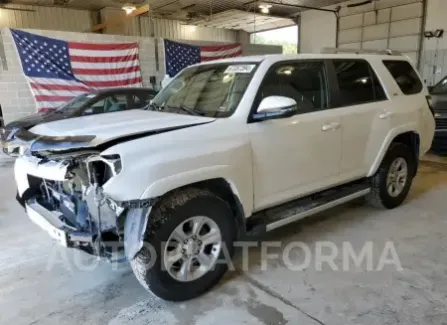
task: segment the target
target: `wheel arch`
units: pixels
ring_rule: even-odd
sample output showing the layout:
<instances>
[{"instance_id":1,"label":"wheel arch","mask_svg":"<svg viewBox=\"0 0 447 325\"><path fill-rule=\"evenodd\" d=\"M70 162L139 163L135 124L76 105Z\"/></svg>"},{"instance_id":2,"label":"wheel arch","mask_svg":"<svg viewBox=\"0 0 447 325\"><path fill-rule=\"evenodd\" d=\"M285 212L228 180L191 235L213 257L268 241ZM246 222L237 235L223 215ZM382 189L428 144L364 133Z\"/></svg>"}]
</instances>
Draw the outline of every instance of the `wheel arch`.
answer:
<instances>
[{"instance_id":1,"label":"wheel arch","mask_svg":"<svg viewBox=\"0 0 447 325\"><path fill-rule=\"evenodd\" d=\"M407 127L399 129L389 133L376 159L371 167L367 176L369 177L375 174L380 166L390 146L394 143L400 143L406 145L412 149L412 153L415 160L415 170L413 170L413 176L416 174L418 166L420 153L420 136L416 129L417 128L407 126Z\"/></svg>"},{"instance_id":2,"label":"wheel arch","mask_svg":"<svg viewBox=\"0 0 447 325\"><path fill-rule=\"evenodd\" d=\"M228 203L233 213L235 225L237 231L235 239L240 238L245 235L245 221L246 215L244 211L243 205L236 187L234 183L227 179L222 177L216 177L182 185L171 189L156 197L159 200L175 191L190 188L207 189L223 200ZM144 240L148 222L151 213L152 207L144 207L146 208L129 210L126 215L124 230L124 244L126 257L130 260L134 258L144 245Z\"/></svg>"}]
</instances>

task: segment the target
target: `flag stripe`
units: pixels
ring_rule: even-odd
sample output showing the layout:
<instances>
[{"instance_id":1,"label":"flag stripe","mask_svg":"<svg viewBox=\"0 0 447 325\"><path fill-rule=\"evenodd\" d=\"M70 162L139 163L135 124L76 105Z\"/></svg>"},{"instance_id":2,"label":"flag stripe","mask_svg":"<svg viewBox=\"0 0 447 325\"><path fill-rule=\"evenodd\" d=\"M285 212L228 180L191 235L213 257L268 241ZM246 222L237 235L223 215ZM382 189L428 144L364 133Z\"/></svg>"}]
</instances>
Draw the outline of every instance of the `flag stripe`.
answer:
<instances>
[{"instance_id":1,"label":"flag stripe","mask_svg":"<svg viewBox=\"0 0 447 325\"><path fill-rule=\"evenodd\" d=\"M71 62L71 65L72 69L107 69L107 70L111 69L126 68L134 66L138 66L139 68L139 61L137 60L132 60L134 61L113 62L92 63L78 62Z\"/></svg>"},{"instance_id":2,"label":"flag stripe","mask_svg":"<svg viewBox=\"0 0 447 325\"><path fill-rule=\"evenodd\" d=\"M125 50L138 49L138 43L126 43L98 44L92 43L72 42L67 43L69 44L70 49L87 50L101 51L120 50Z\"/></svg>"},{"instance_id":3,"label":"flag stripe","mask_svg":"<svg viewBox=\"0 0 447 325\"><path fill-rule=\"evenodd\" d=\"M139 72L140 70L139 66L135 64L135 66L121 68L109 69L108 70L102 69L94 69L72 68L73 72L77 75L96 75L121 74L135 72Z\"/></svg>"},{"instance_id":4,"label":"flag stripe","mask_svg":"<svg viewBox=\"0 0 447 325\"><path fill-rule=\"evenodd\" d=\"M227 50L221 50L212 52L206 51L207 52L201 51L201 57L223 57L233 55L241 55L242 53L241 48L240 47L236 48Z\"/></svg>"},{"instance_id":5,"label":"flag stripe","mask_svg":"<svg viewBox=\"0 0 447 325\"><path fill-rule=\"evenodd\" d=\"M38 83L30 82L31 89L32 88L38 90L43 89L41 90L56 91L62 90L69 91L76 91L85 92L90 90L90 88L83 85L82 84L78 85L70 85L52 84Z\"/></svg>"},{"instance_id":6,"label":"flag stripe","mask_svg":"<svg viewBox=\"0 0 447 325\"><path fill-rule=\"evenodd\" d=\"M87 81L83 83L91 87L97 88L112 87L116 87L128 85L138 84L142 82L142 77L138 77L136 78L120 80L100 81Z\"/></svg>"},{"instance_id":7,"label":"flag stripe","mask_svg":"<svg viewBox=\"0 0 447 325\"><path fill-rule=\"evenodd\" d=\"M204 62L212 61L215 60L228 58L240 56L242 53L241 51L240 53L236 53L232 55L221 56L213 57L201 57L201 61Z\"/></svg>"},{"instance_id":8,"label":"flag stripe","mask_svg":"<svg viewBox=\"0 0 447 325\"><path fill-rule=\"evenodd\" d=\"M55 108L53 107L40 107L42 108L38 108L38 112L43 113L44 113L55 110Z\"/></svg>"},{"instance_id":9,"label":"flag stripe","mask_svg":"<svg viewBox=\"0 0 447 325\"><path fill-rule=\"evenodd\" d=\"M135 55L131 55L112 57L103 56L99 57L94 57L74 56L70 56L71 61L74 62L96 63L109 63L122 62L138 60L138 54L133 54Z\"/></svg>"},{"instance_id":10,"label":"flag stripe","mask_svg":"<svg viewBox=\"0 0 447 325\"><path fill-rule=\"evenodd\" d=\"M75 57L79 56L84 57L109 57L107 58L114 57L126 57L130 55L136 55L138 51L136 49L134 50L119 50L101 51L97 51L81 50L73 49L69 49L70 56L75 56Z\"/></svg>"},{"instance_id":11,"label":"flag stripe","mask_svg":"<svg viewBox=\"0 0 447 325\"><path fill-rule=\"evenodd\" d=\"M73 90L60 90L54 91L56 90L38 89L34 89L35 95L38 96L42 96L40 95L47 96L77 96L85 93L86 92L85 88L84 90L71 91ZM89 90L91 89L87 89L87 91Z\"/></svg>"},{"instance_id":12,"label":"flag stripe","mask_svg":"<svg viewBox=\"0 0 447 325\"><path fill-rule=\"evenodd\" d=\"M91 81L93 82L96 81L110 81L110 78L106 75L78 75L79 80L83 83ZM115 74L113 80L113 81L117 81L121 82L124 80L131 80L135 78L141 77L140 72L138 71L136 72L127 73L121 74Z\"/></svg>"},{"instance_id":13,"label":"flag stripe","mask_svg":"<svg viewBox=\"0 0 447 325\"><path fill-rule=\"evenodd\" d=\"M58 96L52 95L54 96L42 95L39 95L35 96L36 101L56 101L65 102L70 100L74 98L76 96Z\"/></svg>"},{"instance_id":14,"label":"flag stripe","mask_svg":"<svg viewBox=\"0 0 447 325\"><path fill-rule=\"evenodd\" d=\"M223 50L227 50L239 48L240 49L242 44L236 43L233 44L224 45L208 46L200 46L201 50L201 51L210 52L215 52Z\"/></svg>"}]
</instances>

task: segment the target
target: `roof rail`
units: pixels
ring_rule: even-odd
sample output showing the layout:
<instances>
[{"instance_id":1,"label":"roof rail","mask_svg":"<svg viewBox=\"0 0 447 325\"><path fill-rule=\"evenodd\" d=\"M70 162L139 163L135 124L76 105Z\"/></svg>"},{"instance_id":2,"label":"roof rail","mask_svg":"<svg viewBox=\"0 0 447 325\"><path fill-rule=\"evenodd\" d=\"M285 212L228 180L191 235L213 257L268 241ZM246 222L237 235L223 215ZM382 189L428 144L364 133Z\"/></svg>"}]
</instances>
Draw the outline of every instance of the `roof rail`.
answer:
<instances>
[{"instance_id":1,"label":"roof rail","mask_svg":"<svg viewBox=\"0 0 447 325\"><path fill-rule=\"evenodd\" d=\"M402 53L398 51L387 49L380 50L360 49L340 48L331 48L327 47L322 49L321 53L326 54L346 53L361 54L367 54L388 55L402 55Z\"/></svg>"}]
</instances>

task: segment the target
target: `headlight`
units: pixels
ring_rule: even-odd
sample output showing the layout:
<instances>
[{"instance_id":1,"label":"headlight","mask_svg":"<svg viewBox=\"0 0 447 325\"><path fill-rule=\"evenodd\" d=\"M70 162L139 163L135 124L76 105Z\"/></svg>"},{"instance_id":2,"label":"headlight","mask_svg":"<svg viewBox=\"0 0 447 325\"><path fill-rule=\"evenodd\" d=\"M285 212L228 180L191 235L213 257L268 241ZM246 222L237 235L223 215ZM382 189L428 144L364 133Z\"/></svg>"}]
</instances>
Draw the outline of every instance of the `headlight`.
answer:
<instances>
[{"instance_id":1,"label":"headlight","mask_svg":"<svg viewBox=\"0 0 447 325\"><path fill-rule=\"evenodd\" d=\"M102 186L112 178L119 174L122 169L121 159L119 155L98 155L89 157L85 162L87 166L90 176L92 183L96 183L100 186Z\"/></svg>"}]
</instances>

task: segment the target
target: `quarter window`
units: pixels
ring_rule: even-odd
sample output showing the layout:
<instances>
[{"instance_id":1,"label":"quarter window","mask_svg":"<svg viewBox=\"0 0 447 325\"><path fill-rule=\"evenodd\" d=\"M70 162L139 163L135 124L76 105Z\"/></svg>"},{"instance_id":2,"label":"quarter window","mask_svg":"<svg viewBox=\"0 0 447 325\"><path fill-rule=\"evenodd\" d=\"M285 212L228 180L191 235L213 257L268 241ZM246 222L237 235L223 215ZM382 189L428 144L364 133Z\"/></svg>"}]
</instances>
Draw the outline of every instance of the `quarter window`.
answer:
<instances>
[{"instance_id":1,"label":"quarter window","mask_svg":"<svg viewBox=\"0 0 447 325\"><path fill-rule=\"evenodd\" d=\"M287 63L275 66L268 72L261 86L257 101L258 105L262 99L271 96L283 96L293 98L297 103L298 113L304 113L327 108L328 106L328 90L324 62L322 61L313 61L309 62L303 61L294 63Z\"/></svg>"},{"instance_id":2,"label":"quarter window","mask_svg":"<svg viewBox=\"0 0 447 325\"><path fill-rule=\"evenodd\" d=\"M335 60L333 61L340 92L341 105L346 106L362 104L376 101L385 100L386 96L379 80L367 61L361 60Z\"/></svg>"},{"instance_id":3,"label":"quarter window","mask_svg":"<svg viewBox=\"0 0 447 325\"><path fill-rule=\"evenodd\" d=\"M414 69L409 62L405 61L389 60L385 60L387 61L382 61L391 74L404 94L409 95L420 93L423 89L423 85Z\"/></svg>"}]
</instances>

